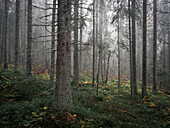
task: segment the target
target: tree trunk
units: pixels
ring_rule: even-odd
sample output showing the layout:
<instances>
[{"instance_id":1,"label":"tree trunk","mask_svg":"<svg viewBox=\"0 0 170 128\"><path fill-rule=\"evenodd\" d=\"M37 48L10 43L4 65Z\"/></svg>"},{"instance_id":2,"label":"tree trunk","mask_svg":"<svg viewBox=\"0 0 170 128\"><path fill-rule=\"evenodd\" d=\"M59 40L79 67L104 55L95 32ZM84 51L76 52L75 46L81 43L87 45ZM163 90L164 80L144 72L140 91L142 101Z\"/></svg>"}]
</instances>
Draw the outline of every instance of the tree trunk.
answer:
<instances>
[{"instance_id":1,"label":"tree trunk","mask_svg":"<svg viewBox=\"0 0 170 128\"><path fill-rule=\"evenodd\" d=\"M80 64L79 69L80 73L82 70L82 41L83 27L82 20L83 20L82 16L84 15L82 14L83 8L83 0L80 0L81 3L79 4L81 5L80 10L80 20L81 18L80 27L80 50L79 61L79 66Z\"/></svg>"},{"instance_id":2,"label":"tree trunk","mask_svg":"<svg viewBox=\"0 0 170 128\"><path fill-rule=\"evenodd\" d=\"M130 59L129 57L130 71L130 79L131 93L131 97L133 100L134 92L134 88L132 84L132 48L131 35L131 3L130 5L131 0L128 0L128 4L129 18L129 53Z\"/></svg>"},{"instance_id":3,"label":"tree trunk","mask_svg":"<svg viewBox=\"0 0 170 128\"><path fill-rule=\"evenodd\" d=\"M110 59L111 53L111 51L109 51L108 59L106 72L106 79L105 83L107 84L108 78L109 66Z\"/></svg>"},{"instance_id":4,"label":"tree trunk","mask_svg":"<svg viewBox=\"0 0 170 128\"><path fill-rule=\"evenodd\" d=\"M96 80L97 84L97 94L98 96L98 92L99 82L100 70L101 61L100 63L101 59L100 60L101 55L100 57L101 51L101 46L99 44L99 52L98 65L97 78L97 82Z\"/></svg>"},{"instance_id":5,"label":"tree trunk","mask_svg":"<svg viewBox=\"0 0 170 128\"><path fill-rule=\"evenodd\" d=\"M4 63L3 62L3 47L2 34L3 22L2 23L3 19L3 14L1 10L0 12L0 48L1 52L0 53L1 53L0 60L0 64ZM0 8L2 8L2 0L0 3Z\"/></svg>"},{"instance_id":6,"label":"tree trunk","mask_svg":"<svg viewBox=\"0 0 170 128\"><path fill-rule=\"evenodd\" d=\"M52 35L51 50L51 62L50 77L50 83L49 87L52 88L54 87L54 72L55 58L55 20L56 16L55 18L56 13L55 15L56 11L56 0L53 0L53 4L52 17L52 31L51 29L52 33L51 31Z\"/></svg>"},{"instance_id":7,"label":"tree trunk","mask_svg":"<svg viewBox=\"0 0 170 128\"><path fill-rule=\"evenodd\" d=\"M74 67L73 74L74 72L73 78L73 82L77 87L77 91L78 93L79 83L78 85L79 81L79 72L78 57L78 9L79 5L78 7L79 1L80 0L74 0Z\"/></svg>"},{"instance_id":8,"label":"tree trunk","mask_svg":"<svg viewBox=\"0 0 170 128\"><path fill-rule=\"evenodd\" d=\"M52 98L52 106L51 106L53 111L56 110L60 111L66 109L66 110L72 108L73 106L72 102L71 89L71 83L70 79L71 69L71 1L69 0L58 0L58 8L58 20L57 41L58 39L57 46L57 60L56 85L53 97Z\"/></svg>"},{"instance_id":9,"label":"tree trunk","mask_svg":"<svg viewBox=\"0 0 170 128\"><path fill-rule=\"evenodd\" d=\"M135 3L136 5L136 0L132 0L132 80L133 84L132 84L134 87L134 94L137 94L137 90L136 75L136 26L135 23L136 25L135 20L135 14L136 10L135 12L136 8L136 7Z\"/></svg>"},{"instance_id":10,"label":"tree trunk","mask_svg":"<svg viewBox=\"0 0 170 128\"><path fill-rule=\"evenodd\" d=\"M95 40L95 0L93 0L93 74L92 83L92 87L94 87L95 77L95 52L96 54L95 47L95 43L96 45Z\"/></svg>"},{"instance_id":11,"label":"tree trunk","mask_svg":"<svg viewBox=\"0 0 170 128\"><path fill-rule=\"evenodd\" d=\"M146 68L147 62L147 0L143 0L143 59L142 63L143 61L142 74L142 98L147 95L147 91L146 78L147 66Z\"/></svg>"},{"instance_id":12,"label":"tree trunk","mask_svg":"<svg viewBox=\"0 0 170 128\"><path fill-rule=\"evenodd\" d=\"M119 16L119 9L118 12L118 42L117 40L118 46L118 88L120 91L120 42L119 41L120 33L119 29L120 29L119 25L120 27ZM118 10L119 8L119 0L118 2Z\"/></svg>"},{"instance_id":13,"label":"tree trunk","mask_svg":"<svg viewBox=\"0 0 170 128\"><path fill-rule=\"evenodd\" d=\"M153 90L156 94L157 92L157 0L154 0L153 17L154 15L153 26Z\"/></svg>"},{"instance_id":14,"label":"tree trunk","mask_svg":"<svg viewBox=\"0 0 170 128\"><path fill-rule=\"evenodd\" d=\"M26 11L28 11L27 26L27 54L26 69L26 75L29 77L33 76L32 75L32 64L31 66L32 61L31 56L32 42L32 0L28 0L28 10Z\"/></svg>"},{"instance_id":15,"label":"tree trunk","mask_svg":"<svg viewBox=\"0 0 170 128\"><path fill-rule=\"evenodd\" d=\"M5 11L4 24L4 69L8 69L8 65L7 54L7 41L8 27L8 2L10 1L6 0L5 1Z\"/></svg>"},{"instance_id":16,"label":"tree trunk","mask_svg":"<svg viewBox=\"0 0 170 128\"><path fill-rule=\"evenodd\" d=\"M96 50L95 48L96 53L96 57L95 61L96 59L95 65L96 63L95 69L96 73L98 69L97 64L98 51L98 47L97 47L99 43L98 42L98 18L99 20L98 15L98 2L100 1L96 0ZM96 77L96 79L97 79L97 78Z\"/></svg>"},{"instance_id":17,"label":"tree trunk","mask_svg":"<svg viewBox=\"0 0 170 128\"><path fill-rule=\"evenodd\" d=\"M16 17L15 21L16 19L15 33L15 63L14 70L17 71L18 69L19 59L18 61L19 57L19 53L18 55L19 49L19 35L20 35L19 31L19 27L20 13L20 0L16 0Z\"/></svg>"},{"instance_id":18,"label":"tree trunk","mask_svg":"<svg viewBox=\"0 0 170 128\"><path fill-rule=\"evenodd\" d=\"M169 53L168 54L169 56L168 57L169 57L169 59L168 59L168 68L169 68L169 71L168 74L170 74L170 27L168 27L168 43L169 43L168 45L168 51ZM170 77L168 78L168 85L170 85ZM170 86L168 88L170 88ZM170 9L169 9L170 10ZM170 17L170 16L169 17ZM170 18L169 18L170 19Z\"/></svg>"}]
</instances>

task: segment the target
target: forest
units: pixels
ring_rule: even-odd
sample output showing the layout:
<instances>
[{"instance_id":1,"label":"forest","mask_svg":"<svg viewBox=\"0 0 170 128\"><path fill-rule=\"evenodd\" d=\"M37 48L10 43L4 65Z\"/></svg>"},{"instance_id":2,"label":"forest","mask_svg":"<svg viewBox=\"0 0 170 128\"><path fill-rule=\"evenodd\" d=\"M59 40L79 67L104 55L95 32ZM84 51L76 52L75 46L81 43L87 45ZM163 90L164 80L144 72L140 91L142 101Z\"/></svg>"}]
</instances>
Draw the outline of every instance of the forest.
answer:
<instances>
[{"instance_id":1,"label":"forest","mask_svg":"<svg viewBox=\"0 0 170 128\"><path fill-rule=\"evenodd\" d=\"M170 127L170 0L0 0L0 128L139 128L166 128Z\"/></svg>"}]
</instances>

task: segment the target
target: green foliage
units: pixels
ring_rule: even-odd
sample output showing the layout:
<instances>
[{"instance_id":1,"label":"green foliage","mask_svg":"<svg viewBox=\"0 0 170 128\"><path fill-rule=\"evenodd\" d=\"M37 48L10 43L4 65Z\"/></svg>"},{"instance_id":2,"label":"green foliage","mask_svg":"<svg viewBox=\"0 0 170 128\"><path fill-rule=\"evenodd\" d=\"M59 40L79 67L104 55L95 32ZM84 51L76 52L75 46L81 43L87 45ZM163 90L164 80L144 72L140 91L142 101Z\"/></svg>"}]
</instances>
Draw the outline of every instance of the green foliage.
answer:
<instances>
[{"instance_id":1,"label":"green foliage","mask_svg":"<svg viewBox=\"0 0 170 128\"><path fill-rule=\"evenodd\" d=\"M79 95L77 96L76 90L73 85L72 89L74 108L69 111L65 110L61 112L51 113L50 108L47 104L48 104L51 98L50 92L46 86L48 83L48 79L43 76L48 76L47 73L40 76L34 76L31 78L27 78L24 76L24 72L20 71L16 73L13 72L13 70L4 70L2 69L0 73L1 78L0 95L0 126L5 128L6 127L40 127L44 128L57 127L63 127L68 128L72 127L91 128L101 127L106 128L113 127L117 128L126 127L131 128L135 127L158 128L164 128L168 127L169 123L169 113L170 109L169 96L163 91L159 90L157 95L153 94L150 88L147 88L148 96L141 99L141 95L136 95L133 101L131 101L130 94L130 85L125 82L121 81L121 86L119 91L117 85L117 80L109 81L108 84L99 84L99 96L96 95L96 87L93 88L91 85L91 75L85 74L80 76L80 80L79 82L81 85L79 89ZM138 82L138 86L141 87L141 82ZM137 91L141 94L141 88Z\"/></svg>"}]
</instances>

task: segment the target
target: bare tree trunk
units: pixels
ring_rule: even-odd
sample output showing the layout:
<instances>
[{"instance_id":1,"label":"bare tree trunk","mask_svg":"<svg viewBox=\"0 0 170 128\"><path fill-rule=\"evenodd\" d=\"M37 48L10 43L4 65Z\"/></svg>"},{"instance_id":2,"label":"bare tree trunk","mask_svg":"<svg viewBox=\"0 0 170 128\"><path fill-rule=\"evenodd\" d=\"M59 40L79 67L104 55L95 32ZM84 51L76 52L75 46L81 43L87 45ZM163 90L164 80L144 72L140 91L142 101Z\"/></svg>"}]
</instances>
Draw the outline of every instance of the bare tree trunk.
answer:
<instances>
[{"instance_id":1,"label":"bare tree trunk","mask_svg":"<svg viewBox=\"0 0 170 128\"><path fill-rule=\"evenodd\" d=\"M31 66L32 61L31 56L32 42L32 0L28 0L28 10L26 11L28 11L27 26L27 54L26 69L26 75L29 77L33 76L32 75L32 64Z\"/></svg>"},{"instance_id":2,"label":"bare tree trunk","mask_svg":"<svg viewBox=\"0 0 170 128\"><path fill-rule=\"evenodd\" d=\"M16 19L15 33L15 63L14 70L17 71L18 69L19 59L18 61L19 57L19 53L18 55L19 49L19 36L20 38L19 34L20 36L19 27L20 13L20 0L16 0L16 17L15 21Z\"/></svg>"},{"instance_id":3,"label":"bare tree trunk","mask_svg":"<svg viewBox=\"0 0 170 128\"><path fill-rule=\"evenodd\" d=\"M0 48L1 52L0 53L1 53L0 60L0 64L4 63L3 62L3 48L2 35L3 21L2 23L3 19L3 14L1 10L0 12ZM0 8L2 8L2 0L0 3Z\"/></svg>"},{"instance_id":4,"label":"bare tree trunk","mask_svg":"<svg viewBox=\"0 0 170 128\"><path fill-rule=\"evenodd\" d=\"M45 46L44 50L44 54L45 68L49 67L48 66L48 62L47 57L48 53L46 49L47 49L47 30L46 29L48 28L45 28L45 41L44 48ZM45 9L46 7L45 14L45 25L47 25L47 0L45 0Z\"/></svg>"},{"instance_id":5,"label":"bare tree trunk","mask_svg":"<svg viewBox=\"0 0 170 128\"><path fill-rule=\"evenodd\" d=\"M100 71L102 80L103 83L103 65L102 60L103 46L103 8L104 4L103 0L100 0L100 8L99 13L100 11L99 15L100 13L100 29L99 27L100 31L100 43L99 52L100 50L99 54L100 58L99 56L100 60L100 64L101 62L99 69L100 67Z\"/></svg>"},{"instance_id":6,"label":"bare tree trunk","mask_svg":"<svg viewBox=\"0 0 170 128\"><path fill-rule=\"evenodd\" d=\"M71 73L71 1L69 0L58 0L58 8L58 28L57 32L58 32L57 36L58 41L57 46L57 60L56 85L53 97L52 98L52 106L51 106L53 111L56 110L60 111L66 109L71 109L73 106L72 102L71 87L70 75Z\"/></svg>"},{"instance_id":7,"label":"bare tree trunk","mask_svg":"<svg viewBox=\"0 0 170 128\"><path fill-rule=\"evenodd\" d=\"M130 58L129 59L130 63L129 61L130 67L130 79L131 93L131 97L133 100L134 92L134 88L132 82L132 48L131 35L132 37L131 32L131 3L130 5L131 0L128 0L128 4L129 18L129 52Z\"/></svg>"},{"instance_id":8,"label":"bare tree trunk","mask_svg":"<svg viewBox=\"0 0 170 128\"><path fill-rule=\"evenodd\" d=\"M95 0L93 0L93 74L92 83L92 87L94 87L95 77L95 52L96 54L95 47L95 43L96 45L95 40Z\"/></svg>"},{"instance_id":9,"label":"bare tree trunk","mask_svg":"<svg viewBox=\"0 0 170 128\"><path fill-rule=\"evenodd\" d=\"M106 48L104 48L104 63L103 61L104 65L103 68L103 72L104 78L106 78ZM103 80L105 81L107 80Z\"/></svg>"},{"instance_id":10,"label":"bare tree trunk","mask_svg":"<svg viewBox=\"0 0 170 128\"><path fill-rule=\"evenodd\" d=\"M4 69L8 69L8 65L7 54L7 41L8 27L8 2L10 1L6 0L5 1L5 13L4 24L5 22L4 27L5 27L4 32Z\"/></svg>"},{"instance_id":11,"label":"bare tree trunk","mask_svg":"<svg viewBox=\"0 0 170 128\"><path fill-rule=\"evenodd\" d=\"M168 27L168 42L169 42L169 44L168 44L168 55L169 55L168 64L169 67L168 67L169 68L169 71L168 74L170 74L170 27ZM168 85L170 85L170 76L168 80ZM170 10L170 9L169 9ZM170 17L170 16L169 17ZM170 19L170 18L169 19Z\"/></svg>"},{"instance_id":12,"label":"bare tree trunk","mask_svg":"<svg viewBox=\"0 0 170 128\"><path fill-rule=\"evenodd\" d=\"M96 1L96 50L95 48L96 53L96 57L95 61L96 59L95 65L96 63L95 70L97 74L97 68L98 70L97 66L97 62L98 52L98 46L97 48L98 44L98 18L99 20L98 15L98 5L99 1L97 0ZM97 79L97 78L96 77L96 79Z\"/></svg>"},{"instance_id":13,"label":"bare tree trunk","mask_svg":"<svg viewBox=\"0 0 170 128\"><path fill-rule=\"evenodd\" d=\"M163 42L163 56L162 54L163 58L162 65L163 69L162 76L162 82L160 84L160 89L162 89L162 84L165 88L166 82L165 83L166 80L166 76L165 72L166 68L166 60L165 62L166 57L166 53L165 42ZM164 33L164 41L166 36Z\"/></svg>"},{"instance_id":14,"label":"bare tree trunk","mask_svg":"<svg viewBox=\"0 0 170 128\"><path fill-rule=\"evenodd\" d=\"M134 88L134 94L137 94L137 90L136 75L136 32L135 28L136 30L135 15L136 6L135 3L136 5L136 0L132 0L132 70L133 68L132 73L132 80Z\"/></svg>"},{"instance_id":15,"label":"bare tree trunk","mask_svg":"<svg viewBox=\"0 0 170 128\"><path fill-rule=\"evenodd\" d=\"M142 74L142 98L147 95L147 91L146 78L147 66L146 68L147 62L147 0L143 0L143 59L142 63L143 61Z\"/></svg>"},{"instance_id":16,"label":"bare tree trunk","mask_svg":"<svg viewBox=\"0 0 170 128\"><path fill-rule=\"evenodd\" d=\"M157 92L157 0L154 0L153 17L154 15L153 26L154 26L153 29L153 90L156 94Z\"/></svg>"},{"instance_id":17,"label":"bare tree trunk","mask_svg":"<svg viewBox=\"0 0 170 128\"><path fill-rule=\"evenodd\" d=\"M100 55L101 55L100 59L102 60L100 60L101 64L101 68L100 66L101 70L101 72L102 84L104 82L104 78L103 69L103 61L102 57L103 53L102 55L103 51L103 45L101 43L101 51Z\"/></svg>"},{"instance_id":18,"label":"bare tree trunk","mask_svg":"<svg viewBox=\"0 0 170 128\"><path fill-rule=\"evenodd\" d=\"M101 61L100 63L101 59L100 60L101 55L100 57L101 51L101 46L99 44L99 52L98 65L97 78L97 82L96 80L97 84L97 94L98 96L98 92L99 82L100 70Z\"/></svg>"},{"instance_id":19,"label":"bare tree trunk","mask_svg":"<svg viewBox=\"0 0 170 128\"><path fill-rule=\"evenodd\" d=\"M80 27L80 49L79 62L80 67L79 68L80 73L82 70L82 36L83 32L82 34L83 30L83 26L82 22L83 18L82 19L83 13L82 15L83 4L83 0L80 0L81 3L79 4L81 5L80 10L80 20L81 18Z\"/></svg>"},{"instance_id":20,"label":"bare tree trunk","mask_svg":"<svg viewBox=\"0 0 170 128\"><path fill-rule=\"evenodd\" d=\"M52 31L51 29L52 33L52 37L51 48L51 62L50 77L50 83L49 87L52 88L54 87L54 72L55 58L55 20L56 16L55 18L56 8L56 0L53 0L53 4L52 17Z\"/></svg>"},{"instance_id":21,"label":"bare tree trunk","mask_svg":"<svg viewBox=\"0 0 170 128\"><path fill-rule=\"evenodd\" d=\"M79 83L79 72L78 57L78 9L79 5L78 7L79 3L79 0L75 0L74 3L74 68L73 73L74 73L73 77L73 81L74 83L77 87L77 91L78 93Z\"/></svg>"},{"instance_id":22,"label":"bare tree trunk","mask_svg":"<svg viewBox=\"0 0 170 128\"><path fill-rule=\"evenodd\" d=\"M120 36L120 29L119 31L120 27L119 16L119 10L118 12L118 42L117 40L118 46L118 89L120 89L120 44L119 40ZM119 7L119 0L117 1L118 5L118 9Z\"/></svg>"},{"instance_id":23,"label":"bare tree trunk","mask_svg":"<svg viewBox=\"0 0 170 128\"><path fill-rule=\"evenodd\" d=\"M27 0L25 0L25 2L24 7L25 5L24 9L25 8L24 12L25 10L24 15L24 38L23 47L24 45L23 50L23 58L24 68L26 68L26 52L27 38L27 32L26 34L27 30Z\"/></svg>"},{"instance_id":24,"label":"bare tree trunk","mask_svg":"<svg viewBox=\"0 0 170 128\"><path fill-rule=\"evenodd\" d=\"M108 78L109 66L110 59L111 53L111 51L109 51L108 59L106 72L106 79L105 83L107 84Z\"/></svg>"}]
</instances>

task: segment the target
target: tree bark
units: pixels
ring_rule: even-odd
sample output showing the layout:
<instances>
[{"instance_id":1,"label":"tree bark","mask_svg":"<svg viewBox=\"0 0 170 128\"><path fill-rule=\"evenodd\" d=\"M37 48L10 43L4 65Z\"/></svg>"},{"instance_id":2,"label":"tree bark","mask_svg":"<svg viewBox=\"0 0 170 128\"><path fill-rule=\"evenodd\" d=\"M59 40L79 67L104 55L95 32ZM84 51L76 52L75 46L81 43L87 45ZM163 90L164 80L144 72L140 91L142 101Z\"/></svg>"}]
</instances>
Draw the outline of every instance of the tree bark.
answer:
<instances>
[{"instance_id":1,"label":"tree bark","mask_svg":"<svg viewBox=\"0 0 170 128\"><path fill-rule=\"evenodd\" d=\"M3 46L2 35L3 21L3 14L1 10L0 12L0 51L1 49L0 54L1 52L0 60L0 64L4 63L3 62ZM2 8L2 0L0 3L0 8Z\"/></svg>"},{"instance_id":2,"label":"tree bark","mask_svg":"<svg viewBox=\"0 0 170 128\"><path fill-rule=\"evenodd\" d=\"M14 70L17 71L18 70L19 60L18 61L19 57L19 53L18 55L19 49L19 39L20 35L19 28L20 12L20 0L16 0L16 17L15 21L16 19L15 33L15 63Z\"/></svg>"},{"instance_id":3,"label":"tree bark","mask_svg":"<svg viewBox=\"0 0 170 128\"><path fill-rule=\"evenodd\" d=\"M129 18L129 53L130 59L129 57L130 71L130 79L131 93L131 97L133 100L134 92L134 88L132 84L132 48L131 35L132 37L131 32L131 3L130 5L131 0L128 0L128 4Z\"/></svg>"},{"instance_id":4,"label":"tree bark","mask_svg":"<svg viewBox=\"0 0 170 128\"><path fill-rule=\"evenodd\" d=\"M147 0L143 0L143 59L142 63L143 61L142 74L142 98L147 95L147 91L146 78L147 66L146 68L147 62Z\"/></svg>"},{"instance_id":5,"label":"tree bark","mask_svg":"<svg viewBox=\"0 0 170 128\"><path fill-rule=\"evenodd\" d=\"M79 70L81 73L82 69L82 40L83 30L83 26L82 22L83 18L82 19L83 15L82 13L83 9L83 0L80 0L81 3L79 4L81 5L80 10L80 20L81 18L80 27L80 52L79 59L79 63L80 67L79 65Z\"/></svg>"},{"instance_id":6,"label":"tree bark","mask_svg":"<svg viewBox=\"0 0 170 128\"><path fill-rule=\"evenodd\" d=\"M4 24L4 69L8 69L8 65L7 54L7 41L8 27L8 2L10 1L6 0L5 1L5 11Z\"/></svg>"},{"instance_id":7,"label":"tree bark","mask_svg":"<svg viewBox=\"0 0 170 128\"><path fill-rule=\"evenodd\" d=\"M52 31L51 29L52 33L51 31L52 35L51 48L51 62L50 77L50 83L49 87L52 88L54 87L54 73L55 59L55 20L56 16L55 18L56 8L56 0L53 0L53 4L52 17Z\"/></svg>"},{"instance_id":8,"label":"tree bark","mask_svg":"<svg viewBox=\"0 0 170 128\"><path fill-rule=\"evenodd\" d=\"M74 67L73 74L74 72L73 78L73 82L77 87L77 91L78 93L79 83L78 85L79 81L79 72L78 57L78 9L79 5L78 7L79 3L79 0L74 0Z\"/></svg>"},{"instance_id":9,"label":"tree bark","mask_svg":"<svg viewBox=\"0 0 170 128\"><path fill-rule=\"evenodd\" d=\"M95 77L95 52L96 54L95 47L95 43L96 45L95 40L95 0L93 0L93 74L92 83L92 87L94 87Z\"/></svg>"},{"instance_id":10,"label":"tree bark","mask_svg":"<svg viewBox=\"0 0 170 128\"><path fill-rule=\"evenodd\" d=\"M27 54L26 69L26 76L31 77L32 75L32 64L31 66L32 60L31 56L32 42L32 0L28 0L28 10L26 11L28 11L27 26Z\"/></svg>"},{"instance_id":11,"label":"tree bark","mask_svg":"<svg viewBox=\"0 0 170 128\"><path fill-rule=\"evenodd\" d=\"M157 92L157 0L154 0L154 1L153 5L154 3L153 14L154 18L153 23L153 90L156 94Z\"/></svg>"},{"instance_id":12,"label":"tree bark","mask_svg":"<svg viewBox=\"0 0 170 128\"><path fill-rule=\"evenodd\" d=\"M111 51L109 51L108 59L106 72L106 79L105 83L107 84L108 80L109 66L110 59L111 53Z\"/></svg>"},{"instance_id":13,"label":"tree bark","mask_svg":"<svg viewBox=\"0 0 170 128\"><path fill-rule=\"evenodd\" d=\"M120 36L120 30L119 32L120 27L119 16L119 0L117 1L118 3L118 42L117 40L118 48L118 90L120 90L120 40L119 42Z\"/></svg>"},{"instance_id":14,"label":"tree bark","mask_svg":"<svg viewBox=\"0 0 170 128\"><path fill-rule=\"evenodd\" d=\"M98 42L98 18L99 20L98 15L98 7L99 3L98 5L99 1L97 0L96 1L96 34L95 32L96 36L96 50L95 48L96 53L96 57L95 62L96 60L95 65L96 63L95 69L97 74L98 67L97 66L97 64L98 50L98 47L97 47L99 43ZM97 78L96 79L97 81Z\"/></svg>"},{"instance_id":15,"label":"tree bark","mask_svg":"<svg viewBox=\"0 0 170 128\"><path fill-rule=\"evenodd\" d=\"M72 102L71 87L70 74L71 76L71 1L69 0L58 0L58 8L58 18L57 41L58 39L57 46L57 66L56 71L57 69L56 76L56 85L53 97L52 98L52 106L51 106L53 111L56 110L60 111L66 109L71 109L73 106Z\"/></svg>"},{"instance_id":16,"label":"tree bark","mask_svg":"<svg viewBox=\"0 0 170 128\"><path fill-rule=\"evenodd\" d=\"M137 94L137 90L136 75L136 26L135 19L136 5L136 0L132 0L132 80L134 88L134 94Z\"/></svg>"}]
</instances>

